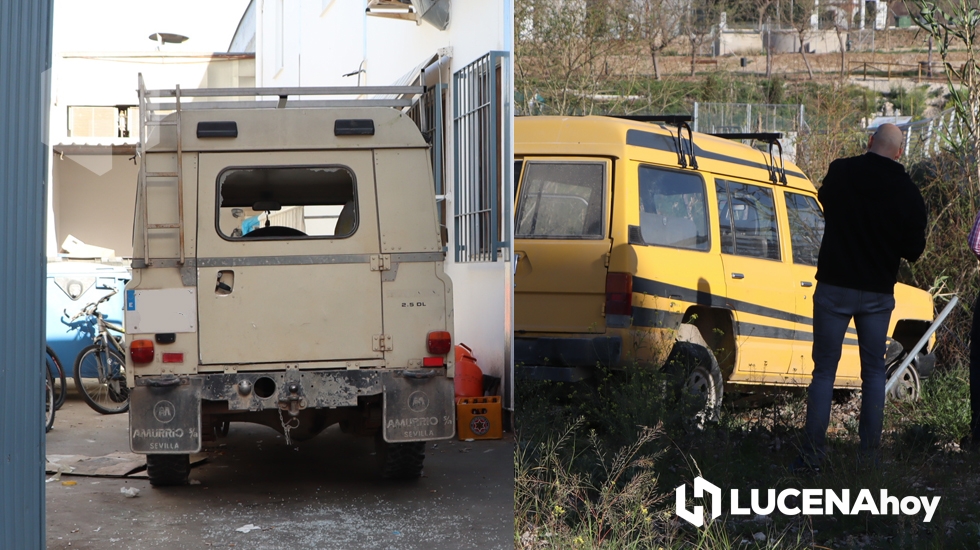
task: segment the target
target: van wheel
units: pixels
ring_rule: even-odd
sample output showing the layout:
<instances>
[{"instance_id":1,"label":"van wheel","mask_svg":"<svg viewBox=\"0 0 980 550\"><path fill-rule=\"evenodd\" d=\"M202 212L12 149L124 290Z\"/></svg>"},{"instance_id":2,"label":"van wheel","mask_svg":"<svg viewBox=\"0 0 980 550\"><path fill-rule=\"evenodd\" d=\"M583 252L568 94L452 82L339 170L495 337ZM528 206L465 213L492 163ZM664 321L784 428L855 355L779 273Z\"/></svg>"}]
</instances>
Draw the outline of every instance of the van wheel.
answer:
<instances>
[{"instance_id":1,"label":"van wheel","mask_svg":"<svg viewBox=\"0 0 980 550\"><path fill-rule=\"evenodd\" d=\"M375 439L376 454L383 479L418 479L422 473L426 442L391 443L384 441L382 433L379 431Z\"/></svg>"},{"instance_id":2,"label":"van wheel","mask_svg":"<svg viewBox=\"0 0 980 550\"><path fill-rule=\"evenodd\" d=\"M683 395L696 400L696 412L693 418L695 428L702 429L707 422L719 421L723 396L723 382L721 370L713 354L705 347L689 342L676 342L665 364L665 371L676 377Z\"/></svg>"},{"instance_id":3,"label":"van wheel","mask_svg":"<svg viewBox=\"0 0 980 550\"><path fill-rule=\"evenodd\" d=\"M891 400L909 402L914 402L918 400L920 396L920 381L918 373L914 365L910 364L901 377L886 397ZM897 361L886 370L886 381L890 379L902 361Z\"/></svg>"},{"instance_id":4,"label":"van wheel","mask_svg":"<svg viewBox=\"0 0 980 550\"><path fill-rule=\"evenodd\" d=\"M150 454L146 456L147 473L151 485L155 487L186 485L188 482L190 467L189 455L185 454L161 455L163 454Z\"/></svg>"}]
</instances>

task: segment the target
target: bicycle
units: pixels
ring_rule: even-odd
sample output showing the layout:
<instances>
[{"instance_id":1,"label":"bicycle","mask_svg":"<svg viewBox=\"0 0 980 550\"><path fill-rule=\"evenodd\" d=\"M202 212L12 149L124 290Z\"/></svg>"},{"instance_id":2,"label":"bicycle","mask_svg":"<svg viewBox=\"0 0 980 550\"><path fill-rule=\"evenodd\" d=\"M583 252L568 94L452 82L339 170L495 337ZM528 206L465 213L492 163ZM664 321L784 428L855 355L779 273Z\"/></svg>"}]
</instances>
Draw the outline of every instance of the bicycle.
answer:
<instances>
[{"instance_id":1,"label":"bicycle","mask_svg":"<svg viewBox=\"0 0 980 550\"><path fill-rule=\"evenodd\" d=\"M54 379L51 370L45 365L45 425L45 433L49 433L53 426L56 408L56 401L54 385Z\"/></svg>"},{"instance_id":2,"label":"bicycle","mask_svg":"<svg viewBox=\"0 0 980 550\"><path fill-rule=\"evenodd\" d=\"M55 403L55 409L60 410L64 403L66 398L67 389L66 382L66 376L60 359L50 346L46 346L46 365L54 381L58 382L58 385L54 387Z\"/></svg>"},{"instance_id":3,"label":"bicycle","mask_svg":"<svg viewBox=\"0 0 980 550\"><path fill-rule=\"evenodd\" d=\"M108 322L98 310L99 305L107 301L118 292L114 290L96 302L87 305L77 314L69 319L72 321L84 315L96 317L97 333L93 339L93 344L83 348L75 359L73 376L77 388L88 405L100 414L116 414L126 412L129 407L129 390L126 379L125 345L121 336L114 335L108 331L124 334L125 330L119 326Z\"/></svg>"}]
</instances>

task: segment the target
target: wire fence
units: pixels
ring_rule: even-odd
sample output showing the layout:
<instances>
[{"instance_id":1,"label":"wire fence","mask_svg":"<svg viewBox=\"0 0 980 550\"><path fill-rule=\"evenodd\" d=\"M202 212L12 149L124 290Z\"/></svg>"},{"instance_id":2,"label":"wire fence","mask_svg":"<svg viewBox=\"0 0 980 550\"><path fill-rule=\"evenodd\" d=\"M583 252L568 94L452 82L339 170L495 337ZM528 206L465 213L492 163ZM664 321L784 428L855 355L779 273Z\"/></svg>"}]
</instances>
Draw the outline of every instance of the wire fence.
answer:
<instances>
[{"instance_id":1,"label":"wire fence","mask_svg":"<svg viewBox=\"0 0 980 550\"><path fill-rule=\"evenodd\" d=\"M707 103L695 102L693 112L693 129L698 132L713 133L781 132L785 134L797 133L809 129L803 104L757 104L735 103Z\"/></svg>"}]
</instances>

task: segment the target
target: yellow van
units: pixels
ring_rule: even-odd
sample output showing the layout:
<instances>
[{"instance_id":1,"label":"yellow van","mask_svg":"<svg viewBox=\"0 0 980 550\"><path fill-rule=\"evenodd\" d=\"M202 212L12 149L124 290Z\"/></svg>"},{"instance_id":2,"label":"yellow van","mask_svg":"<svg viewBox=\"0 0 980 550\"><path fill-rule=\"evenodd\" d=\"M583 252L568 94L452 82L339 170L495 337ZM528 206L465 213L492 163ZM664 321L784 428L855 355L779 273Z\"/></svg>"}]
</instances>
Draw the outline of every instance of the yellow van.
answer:
<instances>
[{"instance_id":1,"label":"yellow van","mask_svg":"<svg viewBox=\"0 0 980 550\"><path fill-rule=\"evenodd\" d=\"M574 381L586 377L597 364L618 368L635 363L661 364L672 356L693 356L695 365L687 375L688 385L719 406L724 387L806 386L812 370L812 298L823 219L815 188L798 167L782 160L776 135L762 134L717 136L692 132L683 117L644 117L643 121L601 116L564 117L519 117L515 123L515 174L519 175L515 220L516 287L515 308L515 359L520 377ZM929 293L899 283L895 288L896 306L890 324L889 358L892 363L919 340L933 320L933 303ZM860 368L856 332L852 325L846 337L836 384L842 388L860 388ZM899 394L915 397L919 375L933 367L932 339L897 387ZM731 138L759 138L769 143L769 154L744 144Z\"/></svg>"}]
</instances>

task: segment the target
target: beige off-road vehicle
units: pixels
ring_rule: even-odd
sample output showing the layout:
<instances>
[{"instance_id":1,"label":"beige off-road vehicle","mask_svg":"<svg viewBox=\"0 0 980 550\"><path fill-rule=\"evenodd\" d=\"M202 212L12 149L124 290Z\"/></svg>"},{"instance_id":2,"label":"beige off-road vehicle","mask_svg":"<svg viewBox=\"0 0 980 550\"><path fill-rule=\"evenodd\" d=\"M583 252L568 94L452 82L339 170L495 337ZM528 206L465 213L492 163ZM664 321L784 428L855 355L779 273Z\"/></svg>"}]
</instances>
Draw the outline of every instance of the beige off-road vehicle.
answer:
<instances>
[{"instance_id":1,"label":"beige off-road vehicle","mask_svg":"<svg viewBox=\"0 0 980 550\"><path fill-rule=\"evenodd\" d=\"M311 437L337 422L344 432L375 437L384 477L417 477L421 473L425 442L454 436L452 284L443 271L444 249L437 217L429 146L406 110L424 88L146 90L140 78L140 175L135 217L133 275L126 294L127 381L129 390L131 450L147 454L147 469L152 485L184 484L188 479L189 455L227 431L230 422L255 422L280 430L288 444ZM309 99L344 94L384 94L378 99Z\"/></svg>"}]
</instances>

